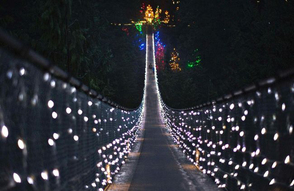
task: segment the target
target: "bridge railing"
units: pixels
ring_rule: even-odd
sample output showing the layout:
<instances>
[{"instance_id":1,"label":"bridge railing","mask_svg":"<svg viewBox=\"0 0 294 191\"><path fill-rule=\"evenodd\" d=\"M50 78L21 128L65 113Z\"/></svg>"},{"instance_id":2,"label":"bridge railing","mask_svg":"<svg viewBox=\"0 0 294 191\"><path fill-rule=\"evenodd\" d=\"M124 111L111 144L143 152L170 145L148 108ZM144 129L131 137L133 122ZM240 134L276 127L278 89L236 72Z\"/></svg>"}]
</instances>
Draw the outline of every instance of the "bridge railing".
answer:
<instances>
[{"instance_id":1,"label":"bridge railing","mask_svg":"<svg viewBox=\"0 0 294 191\"><path fill-rule=\"evenodd\" d=\"M0 190L42 190L46 191L57 190L102 190L111 181L113 176L119 171L136 138L136 132L139 128L142 116L142 107L132 110L121 107L111 102L64 72L31 50L24 47L17 41L0 31L0 40L10 51L0 48L0 157Z\"/></svg>"},{"instance_id":2,"label":"bridge railing","mask_svg":"<svg viewBox=\"0 0 294 191\"><path fill-rule=\"evenodd\" d=\"M175 141L187 156L187 158L199 168L202 172L211 176L220 188L232 191L239 190L276 190L285 191L294 189L294 135L293 131L294 119L294 79L293 71L289 71L278 76L261 82L245 89L211 102L192 108L180 110L170 108L161 101L163 117L173 136Z\"/></svg>"}]
</instances>

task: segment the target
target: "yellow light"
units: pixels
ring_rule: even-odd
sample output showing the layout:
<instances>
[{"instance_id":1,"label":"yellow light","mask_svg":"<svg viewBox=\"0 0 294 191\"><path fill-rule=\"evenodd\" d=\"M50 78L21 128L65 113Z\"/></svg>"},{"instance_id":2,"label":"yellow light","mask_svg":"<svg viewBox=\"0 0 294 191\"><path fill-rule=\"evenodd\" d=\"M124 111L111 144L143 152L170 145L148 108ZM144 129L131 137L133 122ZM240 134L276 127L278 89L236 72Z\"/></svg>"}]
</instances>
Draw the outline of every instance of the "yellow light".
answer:
<instances>
[{"instance_id":1,"label":"yellow light","mask_svg":"<svg viewBox=\"0 0 294 191\"><path fill-rule=\"evenodd\" d=\"M148 23L152 23L152 22L154 18L154 13L152 7L149 5L148 5L145 12L145 19Z\"/></svg>"}]
</instances>

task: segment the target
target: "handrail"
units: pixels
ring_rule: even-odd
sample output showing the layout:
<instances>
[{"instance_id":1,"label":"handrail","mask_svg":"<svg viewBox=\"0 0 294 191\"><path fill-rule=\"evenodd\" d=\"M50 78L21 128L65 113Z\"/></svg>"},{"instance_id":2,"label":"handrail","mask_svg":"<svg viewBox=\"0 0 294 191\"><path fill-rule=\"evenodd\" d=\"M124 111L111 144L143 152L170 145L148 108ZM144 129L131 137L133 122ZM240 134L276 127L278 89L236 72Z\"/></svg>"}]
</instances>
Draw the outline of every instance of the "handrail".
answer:
<instances>
[{"instance_id":1,"label":"handrail","mask_svg":"<svg viewBox=\"0 0 294 191\"><path fill-rule=\"evenodd\" d=\"M122 107L112 102L53 64L5 33L0 30L0 148L0 190L42 190L46 191L53 190L102 190L112 182L114 175L118 173L129 154L137 137L137 133L142 128L144 101L136 110Z\"/></svg>"}]
</instances>

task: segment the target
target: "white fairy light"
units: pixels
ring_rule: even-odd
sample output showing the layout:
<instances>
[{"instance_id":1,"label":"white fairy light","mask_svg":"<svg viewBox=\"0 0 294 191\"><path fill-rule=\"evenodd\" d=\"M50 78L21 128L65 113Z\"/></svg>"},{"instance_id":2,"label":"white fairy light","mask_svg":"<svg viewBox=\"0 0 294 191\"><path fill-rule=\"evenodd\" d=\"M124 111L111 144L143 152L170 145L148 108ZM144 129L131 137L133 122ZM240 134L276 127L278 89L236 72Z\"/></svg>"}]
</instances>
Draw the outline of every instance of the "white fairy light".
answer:
<instances>
[{"instance_id":1,"label":"white fairy light","mask_svg":"<svg viewBox=\"0 0 294 191\"><path fill-rule=\"evenodd\" d=\"M265 157L262 161L262 165L265 165L267 163L267 159Z\"/></svg>"},{"instance_id":2,"label":"white fairy light","mask_svg":"<svg viewBox=\"0 0 294 191\"><path fill-rule=\"evenodd\" d=\"M25 148L25 144L23 140L22 139L18 139L18 143L17 141L18 145L18 147L23 150Z\"/></svg>"},{"instance_id":3,"label":"white fairy light","mask_svg":"<svg viewBox=\"0 0 294 191\"><path fill-rule=\"evenodd\" d=\"M258 148L255 152L256 156L260 154L260 149Z\"/></svg>"},{"instance_id":4,"label":"white fairy light","mask_svg":"<svg viewBox=\"0 0 294 191\"><path fill-rule=\"evenodd\" d=\"M242 147L242 152L245 152L246 151L246 147Z\"/></svg>"},{"instance_id":5,"label":"white fairy light","mask_svg":"<svg viewBox=\"0 0 294 191\"><path fill-rule=\"evenodd\" d=\"M48 175L47 171L43 171L41 174L41 176L44 180L48 180Z\"/></svg>"},{"instance_id":6,"label":"white fairy light","mask_svg":"<svg viewBox=\"0 0 294 191\"><path fill-rule=\"evenodd\" d=\"M21 68L19 72L19 73L21 76L25 75L26 71L24 68Z\"/></svg>"},{"instance_id":7,"label":"white fairy light","mask_svg":"<svg viewBox=\"0 0 294 191\"><path fill-rule=\"evenodd\" d=\"M13 178L16 183L21 183L21 179L19 175L17 173L13 173Z\"/></svg>"},{"instance_id":8,"label":"white fairy light","mask_svg":"<svg viewBox=\"0 0 294 191\"><path fill-rule=\"evenodd\" d=\"M56 140L61 136L57 133L53 133L53 138Z\"/></svg>"},{"instance_id":9,"label":"white fairy light","mask_svg":"<svg viewBox=\"0 0 294 191\"><path fill-rule=\"evenodd\" d=\"M290 187L294 186L294 178L290 184Z\"/></svg>"},{"instance_id":10,"label":"white fairy light","mask_svg":"<svg viewBox=\"0 0 294 191\"><path fill-rule=\"evenodd\" d=\"M78 141L79 139L80 138L76 135L74 135L73 138L75 141Z\"/></svg>"},{"instance_id":11,"label":"white fairy light","mask_svg":"<svg viewBox=\"0 0 294 191\"><path fill-rule=\"evenodd\" d=\"M34 184L34 179L31 177L27 177L27 182L30 184Z\"/></svg>"},{"instance_id":12,"label":"white fairy light","mask_svg":"<svg viewBox=\"0 0 294 191\"><path fill-rule=\"evenodd\" d=\"M290 156L289 155L285 158L284 162L285 164L289 164L290 162Z\"/></svg>"},{"instance_id":13,"label":"white fairy light","mask_svg":"<svg viewBox=\"0 0 294 191\"><path fill-rule=\"evenodd\" d=\"M53 79L50 83L50 84L53 89L56 85L56 83Z\"/></svg>"},{"instance_id":14,"label":"white fairy light","mask_svg":"<svg viewBox=\"0 0 294 191\"><path fill-rule=\"evenodd\" d=\"M69 114L70 114L72 110L70 109L72 108L67 107L66 109L66 113Z\"/></svg>"},{"instance_id":15,"label":"white fairy light","mask_svg":"<svg viewBox=\"0 0 294 191\"><path fill-rule=\"evenodd\" d=\"M9 130L8 129L4 124L1 129L1 134L3 138L7 138L9 134Z\"/></svg>"},{"instance_id":16,"label":"white fairy light","mask_svg":"<svg viewBox=\"0 0 294 191\"><path fill-rule=\"evenodd\" d=\"M245 160L242 164L242 167L246 167L247 163Z\"/></svg>"},{"instance_id":17,"label":"white fairy light","mask_svg":"<svg viewBox=\"0 0 294 191\"><path fill-rule=\"evenodd\" d=\"M52 173L55 177L59 177L59 170L58 169L54 169L52 172Z\"/></svg>"},{"instance_id":18,"label":"white fairy light","mask_svg":"<svg viewBox=\"0 0 294 191\"><path fill-rule=\"evenodd\" d=\"M286 107L285 103L283 103L282 106L282 111L285 111Z\"/></svg>"},{"instance_id":19,"label":"white fairy light","mask_svg":"<svg viewBox=\"0 0 294 191\"><path fill-rule=\"evenodd\" d=\"M52 118L55 119L59 116L58 115L54 110L52 113Z\"/></svg>"},{"instance_id":20,"label":"white fairy light","mask_svg":"<svg viewBox=\"0 0 294 191\"><path fill-rule=\"evenodd\" d=\"M244 190L246 187L243 183L240 188L242 190Z\"/></svg>"},{"instance_id":21,"label":"white fairy light","mask_svg":"<svg viewBox=\"0 0 294 191\"><path fill-rule=\"evenodd\" d=\"M269 184L270 185L272 185L276 183L275 179L272 179Z\"/></svg>"},{"instance_id":22,"label":"white fairy light","mask_svg":"<svg viewBox=\"0 0 294 191\"><path fill-rule=\"evenodd\" d=\"M269 171L266 171L263 176L264 177L268 177L269 173Z\"/></svg>"},{"instance_id":23,"label":"white fairy light","mask_svg":"<svg viewBox=\"0 0 294 191\"><path fill-rule=\"evenodd\" d=\"M53 108L54 106L54 102L51 100L49 100L47 104L47 105L49 108Z\"/></svg>"},{"instance_id":24,"label":"white fairy light","mask_svg":"<svg viewBox=\"0 0 294 191\"><path fill-rule=\"evenodd\" d=\"M254 164L250 164L249 169L253 169L254 168Z\"/></svg>"},{"instance_id":25,"label":"white fairy light","mask_svg":"<svg viewBox=\"0 0 294 191\"><path fill-rule=\"evenodd\" d=\"M70 133L71 135L73 131L70 127L68 130L69 135Z\"/></svg>"},{"instance_id":26,"label":"white fairy light","mask_svg":"<svg viewBox=\"0 0 294 191\"><path fill-rule=\"evenodd\" d=\"M243 121L245 121L246 117L247 116L242 116L241 119Z\"/></svg>"},{"instance_id":27,"label":"white fairy light","mask_svg":"<svg viewBox=\"0 0 294 191\"><path fill-rule=\"evenodd\" d=\"M264 135L266 133L266 129L264 128L262 128L261 133L262 134Z\"/></svg>"},{"instance_id":28,"label":"white fairy light","mask_svg":"<svg viewBox=\"0 0 294 191\"><path fill-rule=\"evenodd\" d=\"M48 143L50 146L54 146L55 143L53 139L49 138L48 141Z\"/></svg>"}]
</instances>

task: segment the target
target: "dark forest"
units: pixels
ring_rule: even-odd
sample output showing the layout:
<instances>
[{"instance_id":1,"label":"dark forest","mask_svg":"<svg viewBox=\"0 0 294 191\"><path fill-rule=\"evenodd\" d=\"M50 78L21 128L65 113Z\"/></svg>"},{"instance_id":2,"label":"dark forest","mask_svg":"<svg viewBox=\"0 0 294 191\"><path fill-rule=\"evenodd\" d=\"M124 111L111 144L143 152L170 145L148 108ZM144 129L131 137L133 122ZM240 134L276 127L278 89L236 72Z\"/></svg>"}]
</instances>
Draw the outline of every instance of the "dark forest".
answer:
<instances>
[{"instance_id":1,"label":"dark forest","mask_svg":"<svg viewBox=\"0 0 294 191\"><path fill-rule=\"evenodd\" d=\"M292 68L294 61L294 2L290 0L273 0L269 1L261 0L233 1L229 0L209 2L204 0L184 0L174 7L171 1L161 1L158 5L162 5L169 10L173 18L169 24L163 24L156 28L160 33L162 42L166 44L164 55L164 69L158 71L160 88L163 99L169 107L180 108L191 107L235 91L260 80L277 74L277 72ZM31 0L24 1L10 0L2 0L0 4L0 26L5 30L63 69L103 95L125 107L134 108L140 105L143 93L145 55L145 51L138 48L145 39L144 34L139 34L134 25L122 26L124 24L143 19L139 12L142 1L136 0L119 1L109 0L90 0L84 1L62 0L41 1ZM172 51L175 47L180 57L179 64L181 71L173 71L169 65ZM188 63L196 59L200 60L198 64L189 67ZM158 6L154 0L152 6ZM180 7L176 11L176 6Z\"/></svg>"}]
</instances>

